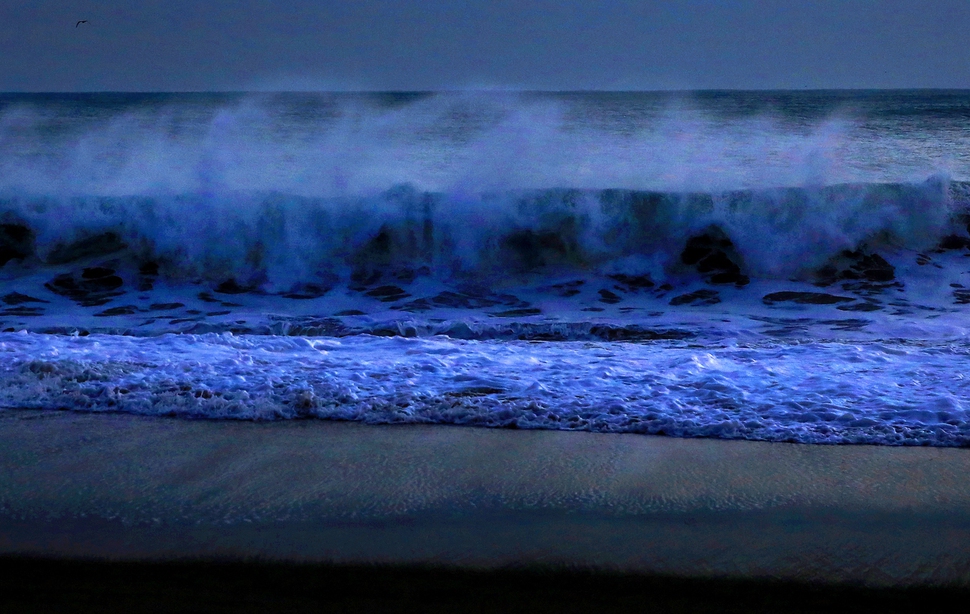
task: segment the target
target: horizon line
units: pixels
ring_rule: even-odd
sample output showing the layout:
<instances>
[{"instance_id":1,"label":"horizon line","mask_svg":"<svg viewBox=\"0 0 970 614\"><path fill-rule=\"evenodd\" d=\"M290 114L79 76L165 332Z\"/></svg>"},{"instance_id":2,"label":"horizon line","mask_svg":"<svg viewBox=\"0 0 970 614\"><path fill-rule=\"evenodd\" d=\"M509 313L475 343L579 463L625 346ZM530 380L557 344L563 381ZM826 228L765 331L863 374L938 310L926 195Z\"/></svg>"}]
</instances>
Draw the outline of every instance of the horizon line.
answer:
<instances>
[{"instance_id":1,"label":"horizon line","mask_svg":"<svg viewBox=\"0 0 970 614\"><path fill-rule=\"evenodd\" d=\"M813 88L703 88L689 89L681 88L659 89L540 89L483 87L479 88L405 89L281 89L277 90L263 89L225 89L121 90L0 90L0 95L36 95L51 94L55 95L78 94L298 94L445 94L449 93L546 94L571 94L586 93L607 94L611 93L624 94L638 93L651 94L699 93L782 92L786 93L803 92L970 92L970 88L930 87L853 88L847 87Z\"/></svg>"}]
</instances>

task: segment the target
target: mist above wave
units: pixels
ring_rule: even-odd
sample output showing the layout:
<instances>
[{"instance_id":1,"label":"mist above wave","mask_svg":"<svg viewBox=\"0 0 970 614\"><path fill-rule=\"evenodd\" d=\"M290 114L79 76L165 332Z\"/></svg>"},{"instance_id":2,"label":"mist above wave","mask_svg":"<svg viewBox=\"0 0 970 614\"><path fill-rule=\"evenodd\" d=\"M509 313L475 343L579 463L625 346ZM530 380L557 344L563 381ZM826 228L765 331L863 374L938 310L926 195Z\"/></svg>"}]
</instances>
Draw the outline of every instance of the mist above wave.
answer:
<instances>
[{"instance_id":1,"label":"mist above wave","mask_svg":"<svg viewBox=\"0 0 970 614\"><path fill-rule=\"evenodd\" d=\"M723 117L686 99L613 100L609 98L465 93L385 99L362 96L258 97L231 99L164 98L156 101L81 101L59 105L21 102L8 106L0 116L0 191L65 196L251 191L274 191L310 197L374 195L400 183L422 190L456 194L525 189L557 188L704 191L864 182L910 181L952 169L938 159L914 166L906 139L860 130L859 122L841 114L806 120L778 114Z\"/></svg>"}]
</instances>

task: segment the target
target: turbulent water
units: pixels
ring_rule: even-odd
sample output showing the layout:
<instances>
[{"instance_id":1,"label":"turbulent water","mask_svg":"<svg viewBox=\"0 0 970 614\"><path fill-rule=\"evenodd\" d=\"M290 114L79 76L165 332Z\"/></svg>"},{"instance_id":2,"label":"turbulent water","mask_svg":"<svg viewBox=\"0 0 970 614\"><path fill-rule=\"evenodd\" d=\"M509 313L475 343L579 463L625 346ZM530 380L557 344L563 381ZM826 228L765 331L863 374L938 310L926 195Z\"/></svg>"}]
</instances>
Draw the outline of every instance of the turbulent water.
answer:
<instances>
[{"instance_id":1,"label":"turbulent water","mask_svg":"<svg viewBox=\"0 0 970 614\"><path fill-rule=\"evenodd\" d=\"M109 411L201 418L276 419L317 417L383 423L441 423L829 443L964 445L970 443L970 385L964 377L970 354L970 91L518 94L0 95L0 407Z\"/></svg>"}]
</instances>

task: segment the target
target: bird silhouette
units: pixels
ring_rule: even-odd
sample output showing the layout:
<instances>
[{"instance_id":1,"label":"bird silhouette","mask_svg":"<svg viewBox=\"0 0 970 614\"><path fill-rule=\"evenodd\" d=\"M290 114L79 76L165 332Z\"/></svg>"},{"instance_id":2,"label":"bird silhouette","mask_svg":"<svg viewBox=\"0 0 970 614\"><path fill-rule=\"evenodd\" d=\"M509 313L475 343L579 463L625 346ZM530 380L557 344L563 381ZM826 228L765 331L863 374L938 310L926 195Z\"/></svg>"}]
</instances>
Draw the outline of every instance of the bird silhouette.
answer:
<instances>
[{"instance_id":1,"label":"bird silhouette","mask_svg":"<svg viewBox=\"0 0 970 614\"><path fill-rule=\"evenodd\" d=\"M75 27L77 28L78 27L82 24L84 24L88 23L88 20L78 20Z\"/></svg>"}]
</instances>

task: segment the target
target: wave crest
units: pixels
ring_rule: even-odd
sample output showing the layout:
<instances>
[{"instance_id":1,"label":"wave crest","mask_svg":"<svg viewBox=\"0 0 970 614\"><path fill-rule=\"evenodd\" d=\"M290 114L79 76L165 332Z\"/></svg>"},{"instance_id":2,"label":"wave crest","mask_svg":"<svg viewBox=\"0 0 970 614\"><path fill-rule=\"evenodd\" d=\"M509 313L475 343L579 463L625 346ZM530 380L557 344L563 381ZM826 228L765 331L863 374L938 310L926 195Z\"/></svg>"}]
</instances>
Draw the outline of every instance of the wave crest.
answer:
<instances>
[{"instance_id":1,"label":"wave crest","mask_svg":"<svg viewBox=\"0 0 970 614\"><path fill-rule=\"evenodd\" d=\"M154 263L162 274L176 278L231 279L243 287L282 291L301 283L323 283L326 279L364 277L373 271L398 271L402 274L484 278L536 272L545 269L597 269L613 274L650 275L655 283L689 268L736 283L744 275L773 278L804 277L846 251L886 248L927 249L953 237L967 237L968 185L934 177L919 184L850 184L820 187L699 193L558 189L460 195L426 192L404 185L367 198L311 198L274 193L190 194L172 196L78 197L62 200L47 196L19 196L0 200L0 263L57 264L123 252L142 264Z\"/></svg>"}]
</instances>

